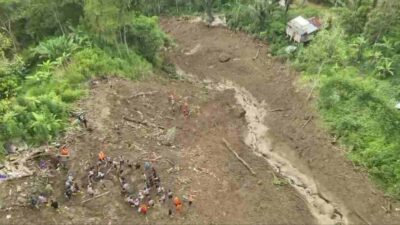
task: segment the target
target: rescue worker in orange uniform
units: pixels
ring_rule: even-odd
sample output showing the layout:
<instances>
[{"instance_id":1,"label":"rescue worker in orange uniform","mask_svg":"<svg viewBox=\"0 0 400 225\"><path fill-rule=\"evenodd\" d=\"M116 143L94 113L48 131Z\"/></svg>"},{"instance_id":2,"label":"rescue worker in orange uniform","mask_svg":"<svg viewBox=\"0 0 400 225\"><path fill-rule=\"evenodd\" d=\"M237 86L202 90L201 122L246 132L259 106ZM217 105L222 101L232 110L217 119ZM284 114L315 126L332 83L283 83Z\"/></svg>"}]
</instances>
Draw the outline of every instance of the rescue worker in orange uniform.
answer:
<instances>
[{"instance_id":1,"label":"rescue worker in orange uniform","mask_svg":"<svg viewBox=\"0 0 400 225\"><path fill-rule=\"evenodd\" d=\"M63 146L60 151L61 156L69 156L69 149L65 146Z\"/></svg>"},{"instance_id":2,"label":"rescue worker in orange uniform","mask_svg":"<svg viewBox=\"0 0 400 225\"><path fill-rule=\"evenodd\" d=\"M177 197L176 196L173 200L174 206L175 204L176 210L177 212L181 212L182 208L182 204L181 200Z\"/></svg>"},{"instance_id":3,"label":"rescue worker in orange uniform","mask_svg":"<svg viewBox=\"0 0 400 225\"><path fill-rule=\"evenodd\" d=\"M104 161L106 158L106 156L104 152L102 151L100 151L98 155L98 157L100 161Z\"/></svg>"}]
</instances>

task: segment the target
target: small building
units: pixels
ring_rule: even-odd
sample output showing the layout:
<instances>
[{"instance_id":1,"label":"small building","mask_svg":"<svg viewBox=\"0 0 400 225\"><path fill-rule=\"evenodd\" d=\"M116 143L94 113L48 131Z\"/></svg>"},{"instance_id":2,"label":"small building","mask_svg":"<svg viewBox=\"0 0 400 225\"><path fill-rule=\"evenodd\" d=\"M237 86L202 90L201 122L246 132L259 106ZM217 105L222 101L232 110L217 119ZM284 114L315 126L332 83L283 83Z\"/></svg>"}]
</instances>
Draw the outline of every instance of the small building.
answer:
<instances>
[{"instance_id":1,"label":"small building","mask_svg":"<svg viewBox=\"0 0 400 225\"><path fill-rule=\"evenodd\" d=\"M299 16L295 18L288 22L286 29L286 33L290 38L290 39L300 43L306 42L312 39L314 34L319 30L321 29L322 24L319 18L314 17L307 19L306 19L301 16Z\"/></svg>"}]
</instances>

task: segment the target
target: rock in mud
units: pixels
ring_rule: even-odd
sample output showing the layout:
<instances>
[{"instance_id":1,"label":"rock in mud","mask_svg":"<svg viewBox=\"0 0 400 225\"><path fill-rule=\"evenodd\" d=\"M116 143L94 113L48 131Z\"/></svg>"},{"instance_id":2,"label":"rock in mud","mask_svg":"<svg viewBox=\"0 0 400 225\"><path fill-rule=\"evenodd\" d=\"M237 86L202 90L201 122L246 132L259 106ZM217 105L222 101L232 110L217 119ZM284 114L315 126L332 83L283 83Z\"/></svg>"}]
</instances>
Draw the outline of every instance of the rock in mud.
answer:
<instances>
[{"instance_id":1,"label":"rock in mud","mask_svg":"<svg viewBox=\"0 0 400 225\"><path fill-rule=\"evenodd\" d=\"M219 62L223 63L228 62L231 58L231 56L226 53L221 53L218 58Z\"/></svg>"},{"instance_id":2,"label":"rock in mud","mask_svg":"<svg viewBox=\"0 0 400 225\"><path fill-rule=\"evenodd\" d=\"M236 116L234 117L240 118L244 118L245 114L246 116L246 111L241 107L234 107L232 110L234 115Z\"/></svg>"},{"instance_id":3,"label":"rock in mud","mask_svg":"<svg viewBox=\"0 0 400 225\"><path fill-rule=\"evenodd\" d=\"M176 127L171 127L173 128L168 129L165 135L161 136L160 138L161 144L168 146L172 146L175 140L176 134Z\"/></svg>"},{"instance_id":4,"label":"rock in mud","mask_svg":"<svg viewBox=\"0 0 400 225\"><path fill-rule=\"evenodd\" d=\"M9 142L8 142L3 145L3 146L6 151L7 154L12 154L16 153L16 152L18 149L19 148L15 145Z\"/></svg>"},{"instance_id":5,"label":"rock in mud","mask_svg":"<svg viewBox=\"0 0 400 225\"><path fill-rule=\"evenodd\" d=\"M25 204L27 202L26 198L22 197L23 196L18 196L17 198L17 202L20 204Z\"/></svg>"}]
</instances>

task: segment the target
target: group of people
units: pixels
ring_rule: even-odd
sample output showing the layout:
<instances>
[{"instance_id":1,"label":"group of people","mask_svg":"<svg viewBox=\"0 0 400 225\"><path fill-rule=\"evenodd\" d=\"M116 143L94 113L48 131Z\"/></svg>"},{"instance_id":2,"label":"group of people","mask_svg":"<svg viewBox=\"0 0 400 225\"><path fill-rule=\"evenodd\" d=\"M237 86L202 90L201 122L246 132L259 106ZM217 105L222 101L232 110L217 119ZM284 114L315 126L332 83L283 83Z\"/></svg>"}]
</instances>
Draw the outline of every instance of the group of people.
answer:
<instances>
[{"instance_id":1,"label":"group of people","mask_svg":"<svg viewBox=\"0 0 400 225\"><path fill-rule=\"evenodd\" d=\"M36 194L32 193L30 196L30 199L29 199L31 207L37 209L42 206L50 206L57 210L58 208L58 202L55 200L51 198L52 192L53 194L53 189L51 185L49 184L48 184L38 193L40 194Z\"/></svg>"},{"instance_id":2,"label":"group of people","mask_svg":"<svg viewBox=\"0 0 400 225\"><path fill-rule=\"evenodd\" d=\"M74 177L72 175L68 175L67 179L65 183L65 190L64 194L67 199L71 199L72 195L79 192L80 190L78 183L74 181Z\"/></svg>"},{"instance_id":3,"label":"group of people","mask_svg":"<svg viewBox=\"0 0 400 225\"><path fill-rule=\"evenodd\" d=\"M181 97L177 96L175 93L171 92L168 96L168 100L171 106L173 112L177 110L176 106L177 108L178 106L183 115L186 119L190 116L190 110L188 102L188 99L186 98L181 99Z\"/></svg>"},{"instance_id":4,"label":"group of people","mask_svg":"<svg viewBox=\"0 0 400 225\"><path fill-rule=\"evenodd\" d=\"M136 192L129 192L128 189L129 185L124 177L121 177L121 184L122 192L125 196L125 200L131 207L136 208L138 212L145 215L149 209L155 207L156 204L164 205L168 205L168 214L172 215L172 204L173 202L177 213L181 212L183 203L181 201L177 196L173 198L173 193L170 189L166 190L161 184L161 180L154 166L149 162L145 162L143 168L144 166L143 181L143 189L140 189Z\"/></svg>"},{"instance_id":5,"label":"group of people","mask_svg":"<svg viewBox=\"0 0 400 225\"><path fill-rule=\"evenodd\" d=\"M143 177L143 183L136 185L137 187L130 183L129 182L128 175L134 170L138 170L142 168L141 164L137 163L134 164L122 156L113 158L100 151L98 155L98 160L94 166L89 166L87 177L88 184L86 192L88 196L93 197L95 193L94 189L95 183L101 182L104 179L110 174L115 174L118 178L120 186L121 194L124 198L125 202L142 214L147 214L149 209L155 207L156 204L167 205L168 207L168 214L172 215L174 206L177 213L181 212L183 204L179 197L173 195L173 192L169 189L165 189L161 184L161 179L154 166L149 162L145 162L143 165L144 170ZM67 177L66 188L66 197L69 198L74 193L79 190L79 188L71 175Z\"/></svg>"},{"instance_id":6,"label":"group of people","mask_svg":"<svg viewBox=\"0 0 400 225\"><path fill-rule=\"evenodd\" d=\"M87 175L87 181L86 194L90 197L94 197L96 183L101 183L110 174L116 175L120 184L121 193L124 197L125 201L132 207L137 209L138 213L145 215L149 209L161 204L168 208L168 215L172 215L174 210L177 213L182 213L183 203L179 197L174 195L171 189L165 189L161 184L161 180L154 166L149 161L143 164L144 171L143 176L143 183L134 188L127 178L128 174L126 171L138 170L142 167L140 163L133 164L122 156L113 158L100 151L97 158L96 163L88 166ZM64 195L67 200L71 199L74 194L81 192L80 187L72 174L68 174L66 180L64 190ZM33 207L37 208L41 205L49 205L55 209L59 208L58 202L52 199L48 201L49 196L45 194L41 194L31 198L31 203ZM65 169L70 156L69 149L65 145L60 147L59 162ZM180 108L185 117L189 117L189 106L185 98ZM78 115L79 121L87 128L87 120L84 114L82 113ZM174 106L177 98L173 93L169 97L170 104ZM192 203L193 199L189 197L188 201L189 207ZM83 184L81 187L84 188Z\"/></svg>"}]
</instances>

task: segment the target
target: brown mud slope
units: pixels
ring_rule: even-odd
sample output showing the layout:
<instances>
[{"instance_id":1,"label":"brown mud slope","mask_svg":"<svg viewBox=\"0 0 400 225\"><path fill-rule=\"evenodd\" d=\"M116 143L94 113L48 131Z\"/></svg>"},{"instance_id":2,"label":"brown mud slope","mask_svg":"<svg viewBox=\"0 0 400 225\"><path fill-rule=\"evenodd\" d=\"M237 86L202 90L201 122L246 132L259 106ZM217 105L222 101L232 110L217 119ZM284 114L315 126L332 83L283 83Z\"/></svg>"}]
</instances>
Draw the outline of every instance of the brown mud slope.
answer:
<instances>
[{"instance_id":1,"label":"brown mud slope","mask_svg":"<svg viewBox=\"0 0 400 225\"><path fill-rule=\"evenodd\" d=\"M358 170L345 157L343 150L336 146L332 138L321 126L318 116L308 100L309 91L298 90L296 84L299 74L289 70L287 66L267 56L267 48L264 44L254 40L242 33L236 33L222 27L216 27L210 28L201 23L179 20L171 18L162 20L163 29L176 39L178 47L169 53L170 60L186 73L193 75L199 80L208 79L216 83L230 81L236 86L244 89L257 99L260 106L265 109L264 121L266 133L265 145L255 146L253 150L263 155L264 150L267 158L273 155L277 155L285 159L300 177L304 177L304 183L315 184L316 195L326 203L333 205L338 213L343 215L342 223L357 224L400 224L400 213L394 210L387 212L389 201L379 189L370 181L365 173ZM308 203L311 210L315 209L312 198ZM308 223L299 219L293 224L303 224ZM276 207L280 207L280 203L268 202ZM282 216L278 223L284 223L286 217ZM272 193L265 192L263 197L268 196L273 197ZM281 171L282 175L290 179L290 174L285 176L286 171ZM279 170L280 166L275 166L272 161L272 168ZM393 208L399 207L398 203L392 202ZM307 186L303 196L309 195ZM263 210L264 214L269 214L269 210ZM296 209L290 213L297 213ZM300 192L299 188L293 185Z\"/></svg>"},{"instance_id":2,"label":"brown mud slope","mask_svg":"<svg viewBox=\"0 0 400 225\"><path fill-rule=\"evenodd\" d=\"M85 164L94 160L101 149L114 158L122 154L131 161L143 164L146 160L156 158L155 166L161 178L162 185L179 196L194 194L194 204L189 207L185 201L182 215L168 216L168 205L158 204L149 210L148 216L140 215L123 201L118 182L112 172L107 176L103 185L95 184L95 189L99 194L111 191L107 195L83 204L82 200L87 199L86 193L79 194L66 201L62 194L63 187L66 177L66 172L53 171L54 178L49 178L61 208L59 213L48 207L43 207L39 210L16 206L18 199L30 189L36 178L32 177L4 182L0 186L0 195L3 208L0 212L0 224L163 224L316 224L306 204L296 191L273 174L264 159L253 154L243 142L247 128L243 109L237 104L232 90L221 91L209 90L201 83L192 83L188 81L170 81L155 76L139 82L133 82L117 79L96 81L88 98L80 103L79 107L87 112L87 116L92 132L84 130L74 132L64 140L72 150L71 166L69 172L75 175L81 185L87 185ZM167 98L171 92L188 99L191 115L187 120L178 109L171 106ZM143 187L142 172L126 170L126 176L136 190ZM250 165L257 175L253 176L239 160L223 145L222 138L226 139L237 153ZM162 136L172 127L176 127L176 137L169 147ZM124 117L145 123L140 124L123 119ZM12 210L3 210L11 206ZM142 96L141 92L150 94ZM7 214L12 218L6 219Z\"/></svg>"}]
</instances>

